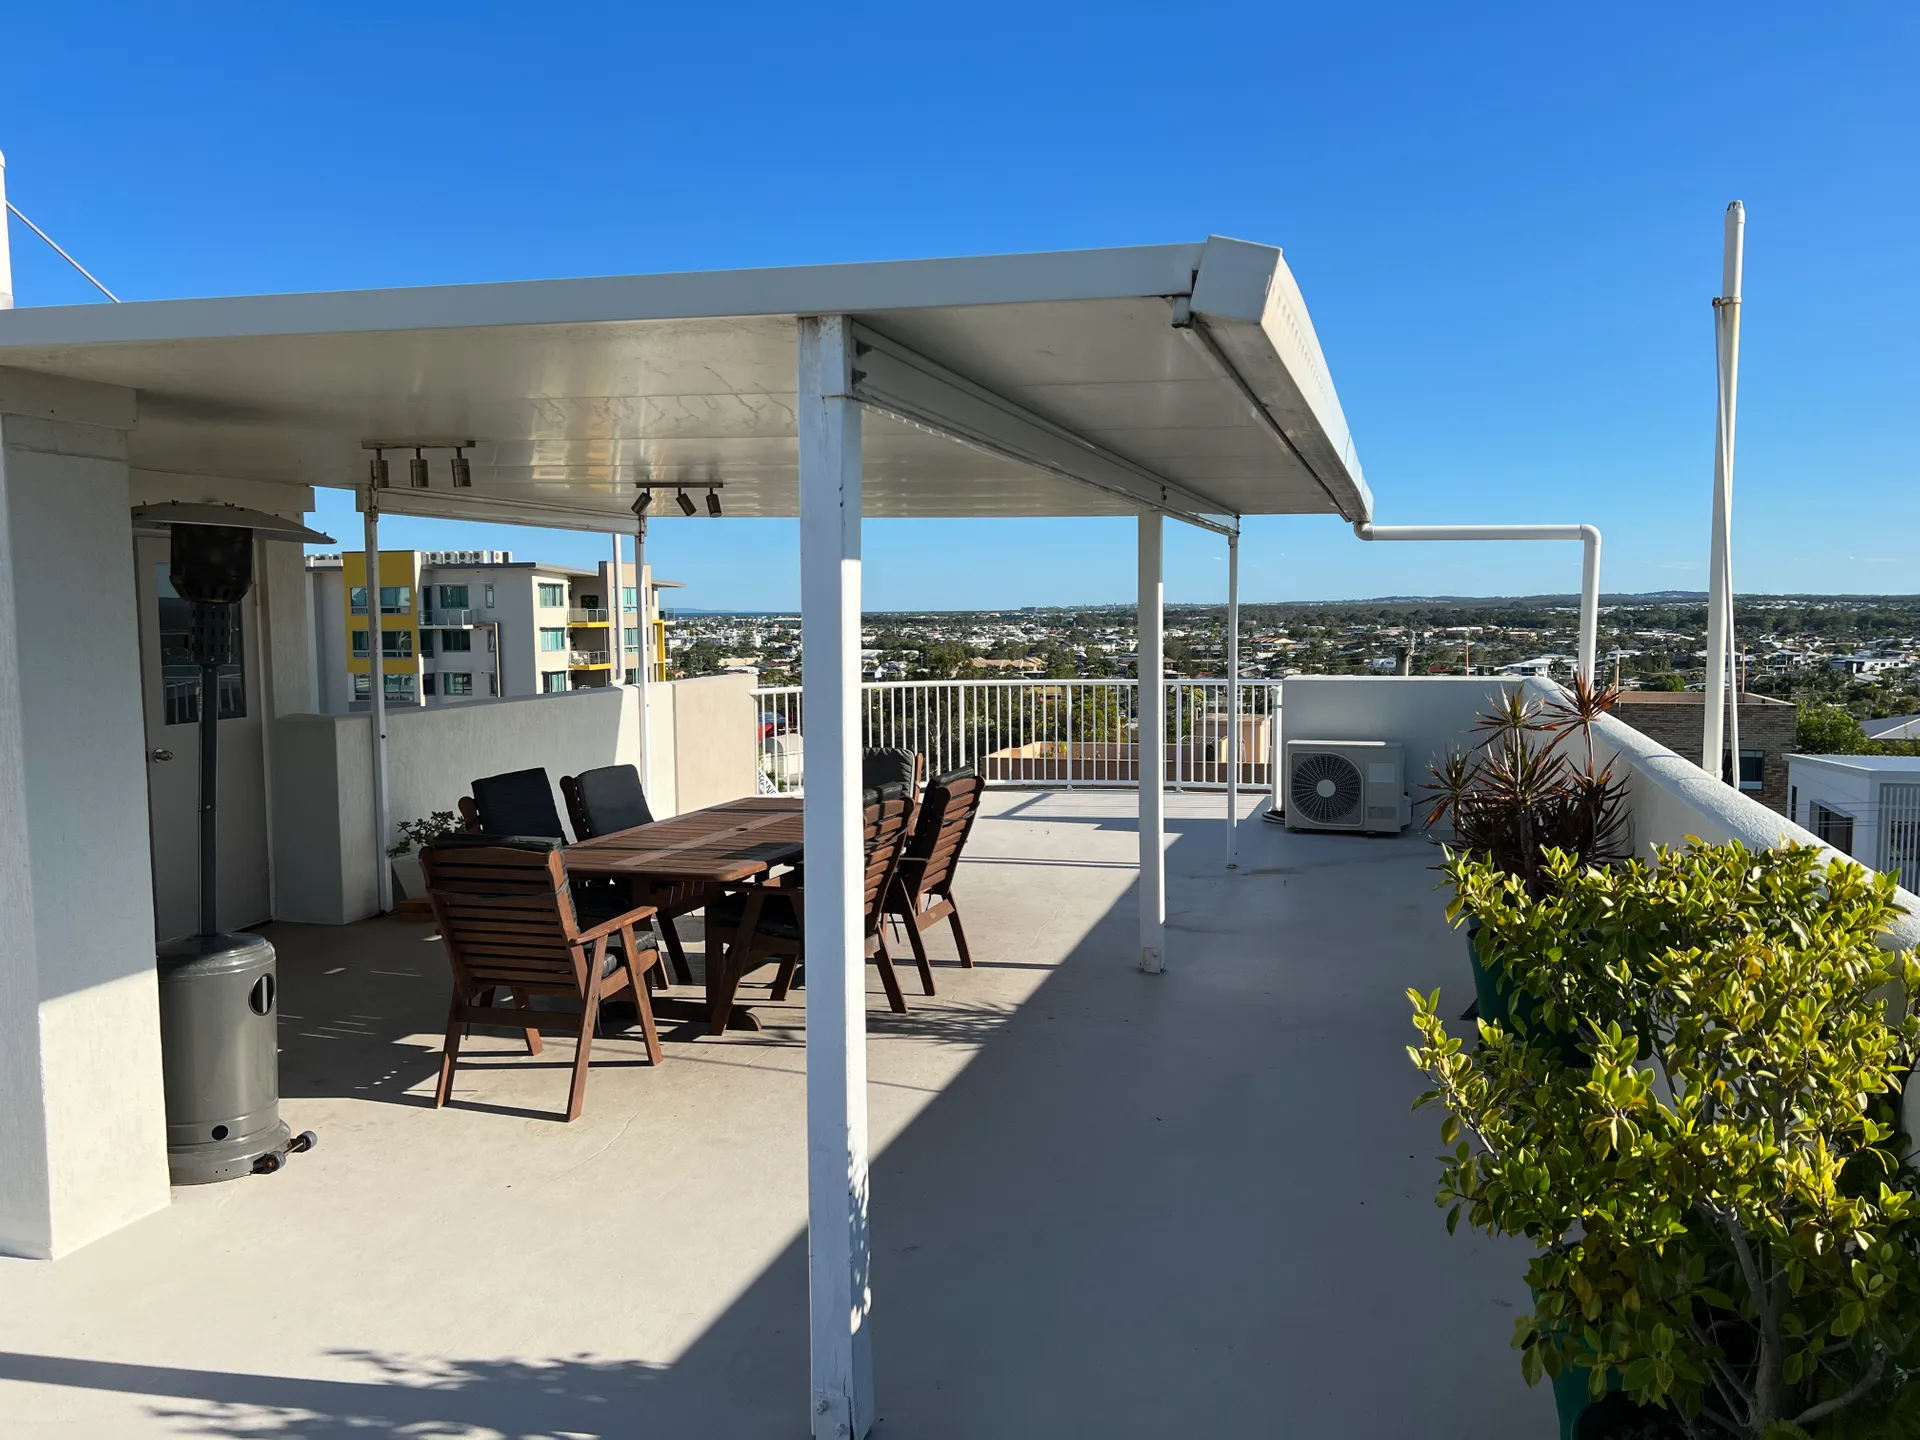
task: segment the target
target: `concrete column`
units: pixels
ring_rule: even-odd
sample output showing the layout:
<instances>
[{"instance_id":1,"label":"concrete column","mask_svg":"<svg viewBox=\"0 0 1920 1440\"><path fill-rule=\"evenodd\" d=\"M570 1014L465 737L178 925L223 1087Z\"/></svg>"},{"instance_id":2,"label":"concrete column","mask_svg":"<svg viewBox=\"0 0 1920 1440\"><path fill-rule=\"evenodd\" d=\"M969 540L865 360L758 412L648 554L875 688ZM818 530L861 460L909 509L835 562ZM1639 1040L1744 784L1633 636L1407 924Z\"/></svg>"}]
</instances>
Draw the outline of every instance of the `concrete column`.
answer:
<instances>
[{"instance_id":1,"label":"concrete column","mask_svg":"<svg viewBox=\"0 0 1920 1440\"><path fill-rule=\"evenodd\" d=\"M372 854L375 877L376 903L381 914L393 910L392 871L385 852L391 837L389 810L389 779L387 771L387 724L381 600L381 570L379 548L379 488L370 480L363 511L366 603L369 647L372 823Z\"/></svg>"},{"instance_id":2,"label":"concrete column","mask_svg":"<svg viewBox=\"0 0 1920 1440\"><path fill-rule=\"evenodd\" d=\"M1227 870L1237 869L1237 789L1241 765L1239 690L1239 594L1238 589L1239 535L1236 531L1228 536L1228 591L1226 615L1227 712L1228 733L1226 740L1227 772Z\"/></svg>"},{"instance_id":3,"label":"concrete column","mask_svg":"<svg viewBox=\"0 0 1920 1440\"><path fill-rule=\"evenodd\" d=\"M610 684L617 686L623 683L624 669L621 542L621 536L616 532L610 536L611 548L611 564L608 600L609 630Z\"/></svg>"},{"instance_id":4,"label":"concrete column","mask_svg":"<svg viewBox=\"0 0 1920 1440\"><path fill-rule=\"evenodd\" d=\"M133 393L0 369L0 915L0 1235L0 1254L56 1257L166 1205L168 1197L148 833L145 818L146 765L125 432L134 422ZM91 586L86 623L74 624L71 588L79 575Z\"/></svg>"},{"instance_id":5,"label":"concrete column","mask_svg":"<svg viewBox=\"0 0 1920 1440\"><path fill-rule=\"evenodd\" d=\"M806 1017L812 1435L817 1440L862 1440L873 1424L866 1049L862 794L860 781L861 411L851 394L852 337L846 316L804 317L798 323L799 463L804 709L807 767L804 813L807 877L804 919L807 966Z\"/></svg>"},{"instance_id":6,"label":"concrete column","mask_svg":"<svg viewBox=\"0 0 1920 1440\"><path fill-rule=\"evenodd\" d=\"M1156 512L1138 517L1138 597L1137 638L1138 704L1139 960L1141 970L1159 974L1165 967L1164 765L1166 734L1163 622L1163 517Z\"/></svg>"}]
</instances>

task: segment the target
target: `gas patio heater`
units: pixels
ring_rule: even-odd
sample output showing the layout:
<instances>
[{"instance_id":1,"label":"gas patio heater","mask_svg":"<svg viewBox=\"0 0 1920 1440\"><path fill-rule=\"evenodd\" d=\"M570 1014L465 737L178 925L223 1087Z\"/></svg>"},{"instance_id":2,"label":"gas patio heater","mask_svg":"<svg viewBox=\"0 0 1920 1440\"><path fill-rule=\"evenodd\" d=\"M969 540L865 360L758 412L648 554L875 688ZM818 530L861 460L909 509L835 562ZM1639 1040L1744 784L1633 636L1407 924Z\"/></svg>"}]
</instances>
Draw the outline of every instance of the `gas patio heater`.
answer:
<instances>
[{"instance_id":1,"label":"gas patio heater","mask_svg":"<svg viewBox=\"0 0 1920 1440\"><path fill-rule=\"evenodd\" d=\"M221 669L235 660L238 604L252 587L254 535L330 544L331 538L278 516L227 505L170 503L136 508L136 527L165 527L171 534L170 584L191 606L190 645L199 673L199 932L164 942L156 950L170 1180L175 1184L199 1184L280 1170L288 1155L313 1147L312 1131L293 1138L278 1112L276 959L272 945L256 933L221 933L217 922L219 680Z\"/></svg>"}]
</instances>

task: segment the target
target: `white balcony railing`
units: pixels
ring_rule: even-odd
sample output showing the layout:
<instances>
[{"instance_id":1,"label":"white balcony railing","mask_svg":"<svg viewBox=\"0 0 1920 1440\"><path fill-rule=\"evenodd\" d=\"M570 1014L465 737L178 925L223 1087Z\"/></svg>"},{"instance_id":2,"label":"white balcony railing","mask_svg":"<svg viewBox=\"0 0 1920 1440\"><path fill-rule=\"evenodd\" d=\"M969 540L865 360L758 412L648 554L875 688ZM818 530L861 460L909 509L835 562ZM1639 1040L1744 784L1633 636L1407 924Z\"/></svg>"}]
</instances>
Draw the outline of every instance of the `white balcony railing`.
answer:
<instances>
[{"instance_id":1,"label":"white balcony railing","mask_svg":"<svg viewBox=\"0 0 1920 1440\"><path fill-rule=\"evenodd\" d=\"M1135 787L1138 781L1137 680L1057 680L872 682L863 685L863 745L911 749L927 756L930 774L972 765L989 783L1040 788ZM1227 782L1227 682L1223 679L1166 680L1167 726L1163 749L1166 781L1177 788L1224 789ZM801 793L804 781L803 701L800 687L763 687L754 691L759 709L761 789L770 793ZM1241 788L1268 788L1280 707L1279 681L1240 682Z\"/></svg>"},{"instance_id":2,"label":"white balcony railing","mask_svg":"<svg viewBox=\"0 0 1920 1440\"><path fill-rule=\"evenodd\" d=\"M610 663L609 652L602 650L570 650L569 655L569 668L607 667Z\"/></svg>"},{"instance_id":3,"label":"white balcony railing","mask_svg":"<svg viewBox=\"0 0 1920 1440\"><path fill-rule=\"evenodd\" d=\"M472 608L436 609L423 609L420 619L421 625L426 628L471 628L478 623Z\"/></svg>"},{"instance_id":4,"label":"white balcony railing","mask_svg":"<svg viewBox=\"0 0 1920 1440\"><path fill-rule=\"evenodd\" d=\"M568 623L576 625L606 623L609 619L609 611L604 608L585 608L575 607L568 610Z\"/></svg>"}]
</instances>

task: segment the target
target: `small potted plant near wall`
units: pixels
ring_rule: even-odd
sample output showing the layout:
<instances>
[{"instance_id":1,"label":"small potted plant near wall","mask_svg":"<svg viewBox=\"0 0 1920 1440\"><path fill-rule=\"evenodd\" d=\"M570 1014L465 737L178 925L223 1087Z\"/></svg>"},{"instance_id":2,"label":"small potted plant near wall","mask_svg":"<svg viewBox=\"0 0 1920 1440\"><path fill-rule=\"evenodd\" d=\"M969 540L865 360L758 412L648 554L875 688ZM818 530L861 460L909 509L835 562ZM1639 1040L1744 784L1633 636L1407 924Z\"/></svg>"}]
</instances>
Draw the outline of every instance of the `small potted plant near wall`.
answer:
<instances>
[{"instance_id":1,"label":"small potted plant near wall","mask_svg":"<svg viewBox=\"0 0 1920 1440\"><path fill-rule=\"evenodd\" d=\"M437 811L426 817L401 822L398 826L399 838L387 848L392 864L396 894L401 899L395 909L400 913L425 913L427 908L426 890L422 868L417 852L439 837L457 830L460 824L453 811Z\"/></svg>"},{"instance_id":2,"label":"small potted plant near wall","mask_svg":"<svg viewBox=\"0 0 1920 1440\"><path fill-rule=\"evenodd\" d=\"M1562 699L1542 702L1517 685L1480 717L1474 728L1484 737L1470 754L1454 753L1433 769L1430 827L1450 820L1456 851L1480 858L1516 881L1531 897L1545 896L1554 882L1547 857L1556 851L1573 855L1577 864L1614 864L1630 853L1625 787L1611 760L1600 761L1593 732L1595 722L1617 702L1620 691L1576 678ZM1464 917L1476 999L1467 1016L1511 1025L1517 1008L1523 1025L1531 1007L1526 996L1514 994L1512 979L1486 964L1476 942L1479 920L1469 912ZM1458 924L1463 917L1456 908L1448 918Z\"/></svg>"},{"instance_id":3,"label":"small potted plant near wall","mask_svg":"<svg viewBox=\"0 0 1920 1440\"><path fill-rule=\"evenodd\" d=\"M1479 919L1481 951L1538 1002L1531 1036L1486 1022L1471 1049L1444 1028L1438 998L1410 992L1420 1042L1409 1053L1434 1086L1417 1103L1443 1109L1440 1201L1449 1218L1491 1234L1525 1235L1541 1248L1527 1273L1536 1306L1514 1329L1524 1378L1597 1401L1613 1383L1621 1391L1582 1414L1562 1406L1563 1436L1845 1440L1920 1435L1920 1387L1902 1384L1920 1362L1920 1184L1895 1141L1898 1084L1920 1055L1920 1014L1888 1015L1887 994L1920 984L1920 963L1878 945L1898 911L1893 879L1797 846L1762 853L1696 842L1645 861L1594 867L1561 850L1548 853L1540 891L1482 857L1450 852L1445 868L1456 911ZM1570 1064L1556 1039L1578 1035L1583 1064Z\"/></svg>"}]
</instances>

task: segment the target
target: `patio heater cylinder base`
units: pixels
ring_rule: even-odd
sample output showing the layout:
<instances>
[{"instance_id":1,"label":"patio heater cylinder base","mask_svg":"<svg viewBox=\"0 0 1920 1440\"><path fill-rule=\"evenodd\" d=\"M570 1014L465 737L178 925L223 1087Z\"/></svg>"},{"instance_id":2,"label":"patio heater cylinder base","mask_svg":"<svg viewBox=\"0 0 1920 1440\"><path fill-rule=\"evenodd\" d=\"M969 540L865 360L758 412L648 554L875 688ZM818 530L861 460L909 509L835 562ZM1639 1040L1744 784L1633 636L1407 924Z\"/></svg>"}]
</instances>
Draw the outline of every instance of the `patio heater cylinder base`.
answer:
<instances>
[{"instance_id":1,"label":"patio heater cylinder base","mask_svg":"<svg viewBox=\"0 0 1920 1440\"><path fill-rule=\"evenodd\" d=\"M285 1154L291 1134L278 1115L276 957L271 944L256 934L195 935L163 943L156 952L170 1179L176 1185L211 1183L253 1173L261 1156Z\"/></svg>"}]
</instances>

